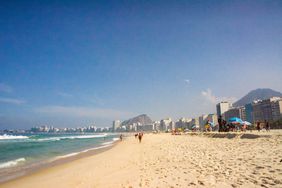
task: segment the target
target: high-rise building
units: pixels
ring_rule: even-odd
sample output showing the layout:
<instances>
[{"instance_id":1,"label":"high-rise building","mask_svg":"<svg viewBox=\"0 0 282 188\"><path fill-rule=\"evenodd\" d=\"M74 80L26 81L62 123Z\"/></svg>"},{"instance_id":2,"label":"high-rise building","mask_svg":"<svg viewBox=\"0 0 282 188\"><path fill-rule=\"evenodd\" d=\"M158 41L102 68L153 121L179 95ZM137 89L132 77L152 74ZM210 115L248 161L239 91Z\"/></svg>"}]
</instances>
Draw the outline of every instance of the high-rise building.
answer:
<instances>
[{"instance_id":1,"label":"high-rise building","mask_svg":"<svg viewBox=\"0 0 282 188\"><path fill-rule=\"evenodd\" d=\"M153 122L154 128L154 130L159 131L160 129L160 121L155 121Z\"/></svg>"},{"instance_id":2,"label":"high-rise building","mask_svg":"<svg viewBox=\"0 0 282 188\"><path fill-rule=\"evenodd\" d=\"M172 119L170 118L166 118L168 119L162 119L160 122L160 130L163 131L167 131L168 129L172 129Z\"/></svg>"},{"instance_id":3,"label":"high-rise building","mask_svg":"<svg viewBox=\"0 0 282 188\"><path fill-rule=\"evenodd\" d=\"M237 117L243 120L244 121L246 121L246 113L244 105L243 107L230 108L230 109L226 111L223 115L226 121L233 117Z\"/></svg>"},{"instance_id":4,"label":"high-rise building","mask_svg":"<svg viewBox=\"0 0 282 188\"><path fill-rule=\"evenodd\" d=\"M218 117L221 116L227 111L231 108L231 104L229 102L225 101L218 103L216 106L217 115Z\"/></svg>"},{"instance_id":5,"label":"high-rise building","mask_svg":"<svg viewBox=\"0 0 282 188\"><path fill-rule=\"evenodd\" d=\"M188 128L192 129L193 127L199 129L200 127L200 120L198 119L200 119L198 116L197 118L193 118L190 124L190 127Z\"/></svg>"},{"instance_id":6,"label":"high-rise building","mask_svg":"<svg viewBox=\"0 0 282 188\"><path fill-rule=\"evenodd\" d=\"M281 119L282 119L282 98L276 98L272 100L272 106L271 104L272 112L272 117L274 121Z\"/></svg>"},{"instance_id":7,"label":"high-rise building","mask_svg":"<svg viewBox=\"0 0 282 188\"><path fill-rule=\"evenodd\" d=\"M175 122L175 129L184 129L182 130L187 129L189 128L189 124L192 119L182 118L181 118Z\"/></svg>"},{"instance_id":8,"label":"high-rise building","mask_svg":"<svg viewBox=\"0 0 282 188\"><path fill-rule=\"evenodd\" d=\"M218 122L217 115L215 114L209 114L207 118L207 120L211 121L212 122L216 125Z\"/></svg>"},{"instance_id":9,"label":"high-rise building","mask_svg":"<svg viewBox=\"0 0 282 188\"><path fill-rule=\"evenodd\" d=\"M245 107L246 121L251 122L249 123L253 123L253 107L252 103L248 103L250 104L246 104Z\"/></svg>"},{"instance_id":10,"label":"high-rise building","mask_svg":"<svg viewBox=\"0 0 282 188\"><path fill-rule=\"evenodd\" d=\"M239 118L240 118L244 121L246 121L246 111L244 106L240 107L239 108Z\"/></svg>"},{"instance_id":11,"label":"high-rise building","mask_svg":"<svg viewBox=\"0 0 282 188\"><path fill-rule=\"evenodd\" d=\"M208 116L209 115L203 115L199 117L199 121L200 129L203 130L205 129L205 126L208 119L207 120Z\"/></svg>"},{"instance_id":12,"label":"high-rise building","mask_svg":"<svg viewBox=\"0 0 282 188\"><path fill-rule=\"evenodd\" d=\"M120 129L121 123L121 121L119 120L115 120L114 122L113 120L113 124L112 131L115 132L119 127Z\"/></svg>"},{"instance_id":13,"label":"high-rise building","mask_svg":"<svg viewBox=\"0 0 282 188\"><path fill-rule=\"evenodd\" d=\"M253 104L253 122L264 121L274 121L279 119L282 118L282 98L278 97L274 97L254 103Z\"/></svg>"}]
</instances>

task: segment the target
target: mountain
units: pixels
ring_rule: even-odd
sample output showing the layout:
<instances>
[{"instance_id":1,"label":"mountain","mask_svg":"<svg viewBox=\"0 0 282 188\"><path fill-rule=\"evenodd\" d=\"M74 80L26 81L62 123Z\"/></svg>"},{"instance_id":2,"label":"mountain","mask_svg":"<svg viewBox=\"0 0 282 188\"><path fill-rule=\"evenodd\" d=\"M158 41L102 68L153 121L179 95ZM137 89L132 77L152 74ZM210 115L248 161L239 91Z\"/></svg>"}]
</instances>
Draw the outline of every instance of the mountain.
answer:
<instances>
[{"instance_id":1,"label":"mountain","mask_svg":"<svg viewBox=\"0 0 282 188\"><path fill-rule=\"evenodd\" d=\"M239 100L237 102L233 103L233 106L237 107L240 106L244 106L246 104L250 103L254 100L256 100L261 99L261 100L270 98L271 97L282 97L282 93L273 90L268 88L264 88L262 89L258 89L250 91L250 92Z\"/></svg>"},{"instance_id":2,"label":"mountain","mask_svg":"<svg viewBox=\"0 0 282 188\"><path fill-rule=\"evenodd\" d=\"M137 116L128 120L122 122L122 125L132 125L134 123L138 123L138 122L142 124L143 125L152 124L153 122L150 118L150 117L145 114L144 114Z\"/></svg>"}]
</instances>

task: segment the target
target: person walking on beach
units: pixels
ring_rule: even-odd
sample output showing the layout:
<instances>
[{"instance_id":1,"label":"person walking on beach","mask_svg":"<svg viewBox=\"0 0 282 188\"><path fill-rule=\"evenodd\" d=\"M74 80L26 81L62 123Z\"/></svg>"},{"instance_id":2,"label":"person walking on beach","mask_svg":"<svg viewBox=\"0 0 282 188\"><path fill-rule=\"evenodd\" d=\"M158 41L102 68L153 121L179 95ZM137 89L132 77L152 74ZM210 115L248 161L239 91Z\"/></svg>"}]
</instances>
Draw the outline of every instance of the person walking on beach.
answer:
<instances>
[{"instance_id":1,"label":"person walking on beach","mask_svg":"<svg viewBox=\"0 0 282 188\"><path fill-rule=\"evenodd\" d=\"M222 116L219 116L218 121L219 128L219 132L222 132L223 131L222 128L223 130L222 125Z\"/></svg>"},{"instance_id":2,"label":"person walking on beach","mask_svg":"<svg viewBox=\"0 0 282 188\"><path fill-rule=\"evenodd\" d=\"M143 135L143 133L139 132L138 136L139 142L140 143L141 143Z\"/></svg>"},{"instance_id":3,"label":"person walking on beach","mask_svg":"<svg viewBox=\"0 0 282 188\"><path fill-rule=\"evenodd\" d=\"M260 127L260 122L257 122L257 129L259 133L260 131L261 128Z\"/></svg>"},{"instance_id":4,"label":"person walking on beach","mask_svg":"<svg viewBox=\"0 0 282 188\"><path fill-rule=\"evenodd\" d=\"M122 133L121 135L120 133L120 141L122 141L123 137Z\"/></svg>"},{"instance_id":5,"label":"person walking on beach","mask_svg":"<svg viewBox=\"0 0 282 188\"><path fill-rule=\"evenodd\" d=\"M268 121L265 121L265 127L266 131L270 131L270 125Z\"/></svg>"},{"instance_id":6,"label":"person walking on beach","mask_svg":"<svg viewBox=\"0 0 282 188\"><path fill-rule=\"evenodd\" d=\"M229 127L225 124L228 123L224 120L222 120L222 132L228 132L229 131Z\"/></svg>"}]
</instances>

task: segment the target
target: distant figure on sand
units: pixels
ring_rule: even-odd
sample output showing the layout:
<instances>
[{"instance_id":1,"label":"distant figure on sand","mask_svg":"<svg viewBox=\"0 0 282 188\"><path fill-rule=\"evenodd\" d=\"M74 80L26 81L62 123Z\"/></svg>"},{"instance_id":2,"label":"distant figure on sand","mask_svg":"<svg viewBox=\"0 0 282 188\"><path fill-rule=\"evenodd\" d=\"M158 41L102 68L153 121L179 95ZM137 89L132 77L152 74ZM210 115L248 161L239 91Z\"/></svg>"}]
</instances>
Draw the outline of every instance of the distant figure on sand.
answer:
<instances>
[{"instance_id":1,"label":"distant figure on sand","mask_svg":"<svg viewBox=\"0 0 282 188\"><path fill-rule=\"evenodd\" d=\"M219 128L219 132L223 132L222 121L222 116L219 116L218 121Z\"/></svg>"},{"instance_id":2,"label":"distant figure on sand","mask_svg":"<svg viewBox=\"0 0 282 188\"><path fill-rule=\"evenodd\" d=\"M257 129L259 133L260 131L261 128L260 127L260 122L257 122Z\"/></svg>"},{"instance_id":3,"label":"distant figure on sand","mask_svg":"<svg viewBox=\"0 0 282 188\"><path fill-rule=\"evenodd\" d=\"M143 135L142 131L141 133L140 131L138 134L139 143L141 143Z\"/></svg>"},{"instance_id":4,"label":"distant figure on sand","mask_svg":"<svg viewBox=\"0 0 282 188\"><path fill-rule=\"evenodd\" d=\"M269 122L265 120L265 127L266 131L270 131L270 126Z\"/></svg>"},{"instance_id":5,"label":"distant figure on sand","mask_svg":"<svg viewBox=\"0 0 282 188\"><path fill-rule=\"evenodd\" d=\"M135 136L136 139L138 137L138 133L136 133Z\"/></svg>"},{"instance_id":6,"label":"distant figure on sand","mask_svg":"<svg viewBox=\"0 0 282 188\"><path fill-rule=\"evenodd\" d=\"M224 120L222 120L222 132L228 132L229 130L229 126L228 126L226 121Z\"/></svg>"},{"instance_id":7,"label":"distant figure on sand","mask_svg":"<svg viewBox=\"0 0 282 188\"><path fill-rule=\"evenodd\" d=\"M120 141L122 141L123 137L122 133L121 135L120 133Z\"/></svg>"}]
</instances>

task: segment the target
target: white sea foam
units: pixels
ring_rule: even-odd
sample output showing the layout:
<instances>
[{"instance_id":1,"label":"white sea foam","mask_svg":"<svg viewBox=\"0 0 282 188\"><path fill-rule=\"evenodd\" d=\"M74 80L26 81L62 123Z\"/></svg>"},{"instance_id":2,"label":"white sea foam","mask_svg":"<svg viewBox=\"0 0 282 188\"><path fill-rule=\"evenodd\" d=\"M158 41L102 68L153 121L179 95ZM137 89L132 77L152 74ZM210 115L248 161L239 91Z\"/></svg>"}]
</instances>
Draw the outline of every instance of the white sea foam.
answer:
<instances>
[{"instance_id":1,"label":"white sea foam","mask_svg":"<svg viewBox=\"0 0 282 188\"><path fill-rule=\"evenodd\" d=\"M101 146L89 149L84 150L79 153L84 153L90 151L104 148L111 146L112 146L112 144L108 144L108 145Z\"/></svg>"},{"instance_id":2,"label":"white sea foam","mask_svg":"<svg viewBox=\"0 0 282 188\"><path fill-rule=\"evenodd\" d=\"M113 141L118 141L120 139L118 138L113 138Z\"/></svg>"},{"instance_id":3,"label":"white sea foam","mask_svg":"<svg viewBox=\"0 0 282 188\"><path fill-rule=\"evenodd\" d=\"M102 134L98 135L84 135L70 136L54 137L45 138L37 139L35 140L38 141L58 141L64 139L80 139L95 138L100 138L105 137L108 135L106 134Z\"/></svg>"},{"instance_id":4,"label":"white sea foam","mask_svg":"<svg viewBox=\"0 0 282 188\"><path fill-rule=\"evenodd\" d=\"M60 156L58 156L54 159L59 159L64 158L71 157L79 154L81 152L74 152L76 153L72 153Z\"/></svg>"},{"instance_id":5,"label":"white sea foam","mask_svg":"<svg viewBox=\"0 0 282 188\"><path fill-rule=\"evenodd\" d=\"M34 141L58 141L62 139L59 137L49 137L49 138L35 139L31 139Z\"/></svg>"},{"instance_id":6,"label":"white sea foam","mask_svg":"<svg viewBox=\"0 0 282 188\"><path fill-rule=\"evenodd\" d=\"M105 142L100 145L108 145L114 143L114 141L109 141L111 142Z\"/></svg>"},{"instance_id":7,"label":"white sea foam","mask_svg":"<svg viewBox=\"0 0 282 188\"><path fill-rule=\"evenodd\" d=\"M27 139L30 137L19 135L11 135L3 134L5 135L0 135L0 140L17 139Z\"/></svg>"},{"instance_id":8,"label":"white sea foam","mask_svg":"<svg viewBox=\"0 0 282 188\"><path fill-rule=\"evenodd\" d=\"M55 157L53 160L50 161L53 161L57 160L59 159L66 158L78 155L78 154L85 153L89 151L100 149L108 147L112 145L113 144L109 144L107 145L101 146L89 149L84 150L79 152L72 153L60 156Z\"/></svg>"},{"instance_id":9,"label":"white sea foam","mask_svg":"<svg viewBox=\"0 0 282 188\"><path fill-rule=\"evenodd\" d=\"M107 145L112 144L117 141L121 139L118 138L112 138L112 141L108 142L105 142L100 145Z\"/></svg>"},{"instance_id":10,"label":"white sea foam","mask_svg":"<svg viewBox=\"0 0 282 188\"><path fill-rule=\"evenodd\" d=\"M0 163L0 169L3 168L7 168L11 167L16 166L20 163L22 163L26 161L25 158L20 158L15 160L14 160L3 163Z\"/></svg>"}]
</instances>

